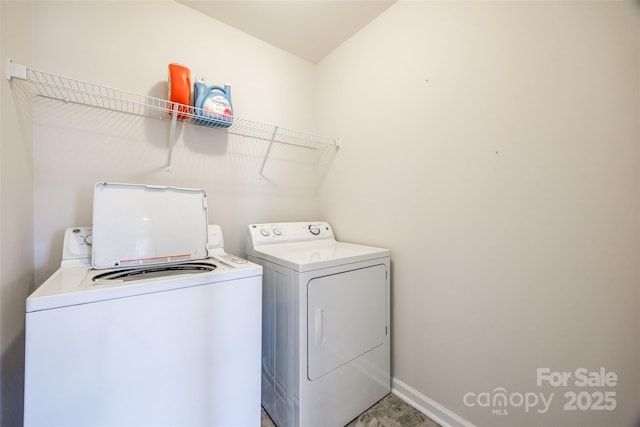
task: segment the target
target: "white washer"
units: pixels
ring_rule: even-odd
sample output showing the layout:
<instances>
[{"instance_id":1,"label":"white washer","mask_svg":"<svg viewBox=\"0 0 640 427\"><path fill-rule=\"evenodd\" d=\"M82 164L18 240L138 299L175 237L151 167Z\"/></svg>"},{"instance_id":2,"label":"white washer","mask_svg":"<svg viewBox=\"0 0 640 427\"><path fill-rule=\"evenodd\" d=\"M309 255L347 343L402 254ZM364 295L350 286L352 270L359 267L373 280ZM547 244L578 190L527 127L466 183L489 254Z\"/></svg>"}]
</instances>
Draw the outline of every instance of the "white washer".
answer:
<instances>
[{"instance_id":1,"label":"white washer","mask_svg":"<svg viewBox=\"0 0 640 427\"><path fill-rule=\"evenodd\" d=\"M128 226L106 224L107 212L96 212L103 201L94 200L94 226L69 229L65 232L63 258L60 268L26 300L26 336L24 426L260 426L261 267L224 252L220 227L206 225L206 196L204 192L166 187L108 185L118 192L136 195L131 207L111 200L119 213L112 212L114 221L128 221ZM114 255L119 268L93 269L90 263L109 258L103 254ZM122 239L126 257L118 257L113 245L104 239ZM134 218L127 215L146 206L154 206L151 211ZM129 224L154 223L144 233ZM132 243L138 252L138 260L134 261L129 250ZM204 258L198 260L188 252L192 246ZM201 212L197 219L188 212L198 205ZM176 223L181 217L195 222L185 226ZM183 257L195 258L184 263L171 261ZM194 227L196 238L183 236ZM164 201L160 210L154 203ZM175 207L176 199L185 204ZM173 249L171 241L179 242ZM106 190L96 186L96 192Z\"/></svg>"},{"instance_id":2,"label":"white washer","mask_svg":"<svg viewBox=\"0 0 640 427\"><path fill-rule=\"evenodd\" d=\"M390 392L390 250L335 241L331 227L325 222L254 224L249 226L248 259L263 266L262 404L278 427L344 426Z\"/></svg>"}]
</instances>

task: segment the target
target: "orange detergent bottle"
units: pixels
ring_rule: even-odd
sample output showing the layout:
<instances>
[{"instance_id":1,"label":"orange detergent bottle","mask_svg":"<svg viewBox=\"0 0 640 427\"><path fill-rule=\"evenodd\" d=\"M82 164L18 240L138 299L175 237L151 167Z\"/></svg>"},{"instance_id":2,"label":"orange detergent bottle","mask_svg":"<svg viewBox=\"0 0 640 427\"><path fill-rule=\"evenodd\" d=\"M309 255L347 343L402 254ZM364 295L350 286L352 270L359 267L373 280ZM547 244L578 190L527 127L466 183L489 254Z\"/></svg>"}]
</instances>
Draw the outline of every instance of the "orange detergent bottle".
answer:
<instances>
[{"instance_id":1,"label":"orange detergent bottle","mask_svg":"<svg viewBox=\"0 0 640 427\"><path fill-rule=\"evenodd\" d=\"M191 114L191 80L190 69L178 64L173 63L168 66L169 70L168 91L171 111L170 114L171 116L176 104L178 104L177 109L179 113L177 117L180 120L184 120L188 116L183 113Z\"/></svg>"}]
</instances>

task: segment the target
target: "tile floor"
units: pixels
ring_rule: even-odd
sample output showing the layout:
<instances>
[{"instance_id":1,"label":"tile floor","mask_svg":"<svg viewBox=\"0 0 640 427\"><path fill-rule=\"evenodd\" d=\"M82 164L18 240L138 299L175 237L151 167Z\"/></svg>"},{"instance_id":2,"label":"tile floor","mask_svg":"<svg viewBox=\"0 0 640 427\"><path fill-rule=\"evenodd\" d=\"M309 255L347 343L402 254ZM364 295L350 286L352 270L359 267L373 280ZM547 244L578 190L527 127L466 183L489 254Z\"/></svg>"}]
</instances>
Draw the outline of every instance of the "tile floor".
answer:
<instances>
[{"instance_id":1,"label":"tile floor","mask_svg":"<svg viewBox=\"0 0 640 427\"><path fill-rule=\"evenodd\" d=\"M441 426L393 394L389 394L350 423L345 427L439 427ZM275 427L275 425L263 409L262 416L261 427Z\"/></svg>"}]
</instances>

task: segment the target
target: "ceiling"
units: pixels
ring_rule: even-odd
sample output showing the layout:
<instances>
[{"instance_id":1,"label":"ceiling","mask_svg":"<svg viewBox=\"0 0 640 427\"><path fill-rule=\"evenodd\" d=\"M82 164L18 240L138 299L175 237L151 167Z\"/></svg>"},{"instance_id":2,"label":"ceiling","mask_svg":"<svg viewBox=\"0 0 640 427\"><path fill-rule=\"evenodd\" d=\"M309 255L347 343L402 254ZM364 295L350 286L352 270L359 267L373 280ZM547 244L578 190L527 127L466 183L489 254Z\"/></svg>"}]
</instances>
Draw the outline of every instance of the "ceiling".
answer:
<instances>
[{"instance_id":1,"label":"ceiling","mask_svg":"<svg viewBox=\"0 0 640 427\"><path fill-rule=\"evenodd\" d=\"M317 62L391 6L397 0L217 0L176 0L181 3L251 35L313 63Z\"/></svg>"}]
</instances>

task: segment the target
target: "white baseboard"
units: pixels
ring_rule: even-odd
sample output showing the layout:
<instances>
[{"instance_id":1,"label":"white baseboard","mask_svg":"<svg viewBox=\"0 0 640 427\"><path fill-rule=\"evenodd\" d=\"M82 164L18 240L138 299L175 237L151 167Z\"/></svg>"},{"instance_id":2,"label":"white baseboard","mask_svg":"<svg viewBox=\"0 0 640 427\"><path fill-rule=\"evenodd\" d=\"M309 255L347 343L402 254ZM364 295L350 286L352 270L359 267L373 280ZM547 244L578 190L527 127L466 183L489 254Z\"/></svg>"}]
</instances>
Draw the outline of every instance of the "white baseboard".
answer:
<instances>
[{"instance_id":1,"label":"white baseboard","mask_svg":"<svg viewBox=\"0 0 640 427\"><path fill-rule=\"evenodd\" d=\"M473 424L441 405L431 399L400 380L392 378L392 393L396 395L400 398L444 427L475 427Z\"/></svg>"}]
</instances>

